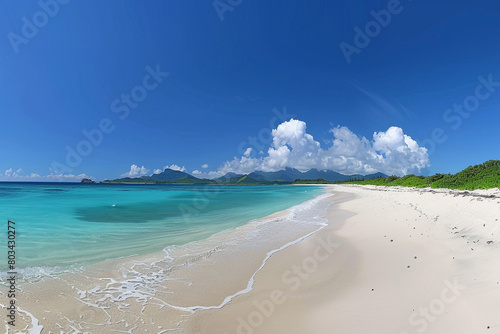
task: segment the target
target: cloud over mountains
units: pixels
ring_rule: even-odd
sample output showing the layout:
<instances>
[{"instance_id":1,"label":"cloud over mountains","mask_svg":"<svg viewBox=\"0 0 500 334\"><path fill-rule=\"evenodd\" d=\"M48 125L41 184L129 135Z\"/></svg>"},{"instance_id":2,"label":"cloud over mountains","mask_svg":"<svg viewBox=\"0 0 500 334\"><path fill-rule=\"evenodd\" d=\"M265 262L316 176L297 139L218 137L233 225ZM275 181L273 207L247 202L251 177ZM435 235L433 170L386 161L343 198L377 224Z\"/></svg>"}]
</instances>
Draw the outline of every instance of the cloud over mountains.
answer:
<instances>
[{"instance_id":1,"label":"cloud over mountains","mask_svg":"<svg viewBox=\"0 0 500 334\"><path fill-rule=\"evenodd\" d=\"M319 142L315 140L313 136L306 131L307 126L305 122L295 119L291 119L280 124L272 132L272 144L267 151L267 155L258 157L251 157L252 149L248 148L243 156L226 162L215 172L208 173L207 176L219 176L229 172L244 174L257 170L268 171L276 171L287 167L291 167L304 171L314 168L321 169L328 169L347 174L368 174L377 172L400 175L417 172L430 165L427 149L418 145L416 141L404 133L402 129L394 126L389 128L385 131L375 132L370 140L357 135L345 126L338 126L331 129L332 139L330 147L322 148Z\"/></svg>"}]
</instances>

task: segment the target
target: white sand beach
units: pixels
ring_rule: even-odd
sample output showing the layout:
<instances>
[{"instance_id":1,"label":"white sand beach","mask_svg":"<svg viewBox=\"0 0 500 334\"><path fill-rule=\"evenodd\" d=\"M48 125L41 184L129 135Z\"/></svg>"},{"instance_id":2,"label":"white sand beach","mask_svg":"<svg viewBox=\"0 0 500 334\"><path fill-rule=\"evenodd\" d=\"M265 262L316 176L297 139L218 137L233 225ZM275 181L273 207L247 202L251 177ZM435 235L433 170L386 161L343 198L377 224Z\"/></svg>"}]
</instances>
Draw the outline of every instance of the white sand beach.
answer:
<instances>
[{"instance_id":1,"label":"white sand beach","mask_svg":"<svg viewBox=\"0 0 500 334\"><path fill-rule=\"evenodd\" d=\"M498 190L467 192L421 189L348 186L332 186L334 204L328 211L329 226L305 240L274 255L256 277L255 290L237 298L220 310L203 311L193 316L194 322L188 322L187 332L216 333L315 333L319 334L344 333L500 333L500 199ZM492 198L472 197L477 194L496 196Z\"/></svg>"}]
</instances>

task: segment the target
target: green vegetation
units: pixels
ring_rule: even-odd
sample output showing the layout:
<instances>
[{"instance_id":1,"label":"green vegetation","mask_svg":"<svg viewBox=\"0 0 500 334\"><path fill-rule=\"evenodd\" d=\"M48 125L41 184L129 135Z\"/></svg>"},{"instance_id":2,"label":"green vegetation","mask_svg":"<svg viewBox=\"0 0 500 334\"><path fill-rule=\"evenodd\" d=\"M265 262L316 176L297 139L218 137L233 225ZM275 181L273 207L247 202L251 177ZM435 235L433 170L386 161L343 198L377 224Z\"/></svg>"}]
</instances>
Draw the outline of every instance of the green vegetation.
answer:
<instances>
[{"instance_id":1,"label":"green vegetation","mask_svg":"<svg viewBox=\"0 0 500 334\"><path fill-rule=\"evenodd\" d=\"M447 175L432 183L434 188L444 188L465 189L469 190L476 189L484 189L500 187L500 160L491 160L482 164L469 167L454 175Z\"/></svg>"},{"instance_id":2,"label":"green vegetation","mask_svg":"<svg viewBox=\"0 0 500 334\"><path fill-rule=\"evenodd\" d=\"M179 184L216 184L217 182L207 179L200 179L192 177L185 176L185 177L176 180L170 181L158 181L155 183L160 183Z\"/></svg>"},{"instance_id":3,"label":"green vegetation","mask_svg":"<svg viewBox=\"0 0 500 334\"><path fill-rule=\"evenodd\" d=\"M500 187L500 160L491 160L479 165L471 166L456 174L436 174L428 177L420 176L416 176L412 174L401 177L395 176L390 176L386 178L379 178L370 180L354 181L348 181L343 183L355 184L393 186L418 187L444 188L464 190L485 189Z\"/></svg>"},{"instance_id":4,"label":"green vegetation","mask_svg":"<svg viewBox=\"0 0 500 334\"><path fill-rule=\"evenodd\" d=\"M125 177L125 178L110 180L104 180L103 183L141 183L154 184L157 182L155 181L150 180L146 179L136 178Z\"/></svg>"},{"instance_id":5,"label":"green vegetation","mask_svg":"<svg viewBox=\"0 0 500 334\"><path fill-rule=\"evenodd\" d=\"M327 184L338 183L340 182L336 182L328 181L322 178L318 178L320 179L313 180L309 180L305 179L306 180L298 179L293 182L293 184Z\"/></svg>"},{"instance_id":6,"label":"green vegetation","mask_svg":"<svg viewBox=\"0 0 500 334\"><path fill-rule=\"evenodd\" d=\"M148 177L138 178L133 178L128 177L112 180L104 180L103 183L132 183L139 184L143 183L148 184L218 184L215 181L206 179L200 179L189 177L184 177L176 180L168 181L164 181L152 180Z\"/></svg>"}]
</instances>

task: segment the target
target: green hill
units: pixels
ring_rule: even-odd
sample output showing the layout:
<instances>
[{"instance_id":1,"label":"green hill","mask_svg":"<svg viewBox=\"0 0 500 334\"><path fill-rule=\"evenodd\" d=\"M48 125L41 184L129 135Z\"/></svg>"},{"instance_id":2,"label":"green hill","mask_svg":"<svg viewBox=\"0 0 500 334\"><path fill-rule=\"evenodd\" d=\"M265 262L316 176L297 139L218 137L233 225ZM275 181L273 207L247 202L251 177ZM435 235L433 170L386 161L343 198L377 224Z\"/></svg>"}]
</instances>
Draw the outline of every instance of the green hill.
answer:
<instances>
[{"instance_id":1,"label":"green hill","mask_svg":"<svg viewBox=\"0 0 500 334\"><path fill-rule=\"evenodd\" d=\"M216 184L217 182L207 179L202 179L196 178L190 175L181 178L174 181L157 181L157 183L161 183L178 184Z\"/></svg>"},{"instance_id":2,"label":"green hill","mask_svg":"<svg viewBox=\"0 0 500 334\"><path fill-rule=\"evenodd\" d=\"M482 164L470 166L462 171L455 174L436 174L428 177L411 175L407 175L402 177L392 176L385 178L380 178L369 180L346 182L352 184L378 185L389 186L422 187L443 188L466 190L500 188L500 160L491 160Z\"/></svg>"},{"instance_id":3,"label":"green hill","mask_svg":"<svg viewBox=\"0 0 500 334\"><path fill-rule=\"evenodd\" d=\"M485 189L498 187L500 188L500 160L491 160L479 165L471 166L456 174L452 175L447 175L432 183L432 187L437 188L442 188L465 189L469 190L476 189Z\"/></svg>"}]
</instances>

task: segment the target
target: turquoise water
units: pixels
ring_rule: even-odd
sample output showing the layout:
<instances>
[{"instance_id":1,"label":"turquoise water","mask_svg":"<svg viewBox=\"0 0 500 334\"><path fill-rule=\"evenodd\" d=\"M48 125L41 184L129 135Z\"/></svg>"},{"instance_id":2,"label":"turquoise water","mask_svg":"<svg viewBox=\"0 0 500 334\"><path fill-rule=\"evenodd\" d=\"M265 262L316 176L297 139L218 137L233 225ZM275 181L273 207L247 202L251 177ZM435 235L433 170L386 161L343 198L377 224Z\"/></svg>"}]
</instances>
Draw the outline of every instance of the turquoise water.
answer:
<instances>
[{"instance_id":1,"label":"turquoise water","mask_svg":"<svg viewBox=\"0 0 500 334\"><path fill-rule=\"evenodd\" d=\"M107 259L160 251L170 245L180 245L207 238L215 233L242 225L253 219L257 219L308 200L320 193L322 187L300 186L235 186L179 185L124 185L102 184L32 183L0 183L0 220L4 226L2 235L5 241L1 243L7 255L7 219L16 222L16 268L41 267L61 267L93 263ZM7 267L6 261L1 261L0 270L5 271Z\"/></svg>"}]
</instances>

